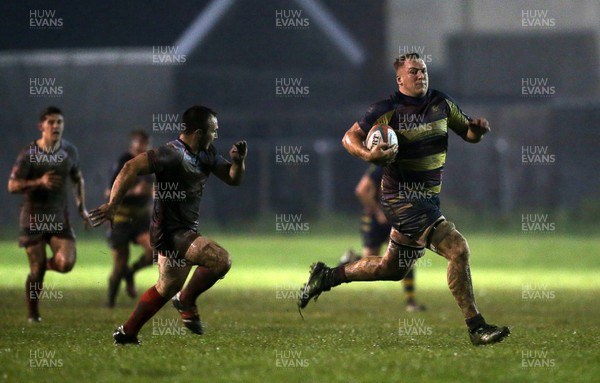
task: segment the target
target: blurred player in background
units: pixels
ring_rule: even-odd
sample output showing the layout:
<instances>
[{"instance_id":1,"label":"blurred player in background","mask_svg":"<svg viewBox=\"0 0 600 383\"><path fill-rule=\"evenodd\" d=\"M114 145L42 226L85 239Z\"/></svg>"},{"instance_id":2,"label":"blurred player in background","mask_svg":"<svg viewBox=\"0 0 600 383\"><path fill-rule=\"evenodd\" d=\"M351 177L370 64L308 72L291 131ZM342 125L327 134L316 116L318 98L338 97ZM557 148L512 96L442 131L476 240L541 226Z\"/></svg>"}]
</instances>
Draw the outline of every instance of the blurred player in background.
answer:
<instances>
[{"instance_id":1,"label":"blurred player in background","mask_svg":"<svg viewBox=\"0 0 600 383\"><path fill-rule=\"evenodd\" d=\"M138 175L154 174L156 178L154 192L154 203L150 233L152 246L158 253L159 278L157 283L143 294L129 319L112 334L116 344L139 343L137 335L144 324L152 317L173 297L172 302L179 313L185 326L195 334L202 334L203 330L196 304L197 297L211 287L229 271L231 264L228 252L214 241L197 233L199 221L199 207L206 181L211 173L229 185L236 186L241 184L245 171L245 161L247 146L245 141L237 141L229 151L231 163L218 153L212 142L217 138L218 122L215 111L203 106L193 106L183 113L182 122L185 128L176 140L141 154L127 162L117 176L112 188L109 202L89 212L94 226L114 219L116 212L128 189L133 186ZM182 288L193 265L197 266L187 285Z\"/></svg>"},{"instance_id":2,"label":"blurred player in background","mask_svg":"<svg viewBox=\"0 0 600 383\"><path fill-rule=\"evenodd\" d=\"M114 307L121 281L125 278L127 294L132 298L136 296L134 281L134 273L143 268L152 264L153 256L149 233L150 219L150 202L152 198L152 187L153 177L149 175L137 177L134 184L127 192L115 213L112 225L108 232L108 242L112 250L113 264L113 269L109 279L107 307ZM149 137L144 130L135 130L130 133L130 141L129 150L120 157L113 167L110 187L113 184L118 174L126 162L149 149ZM129 256L129 246L130 242L141 246L144 251L136 262L130 267L128 266ZM108 188L105 193L107 198L111 196Z\"/></svg>"},{"instance_id":3,"label":"blurred player in background","mask_svg":"<svg viewBox=\"0 0 600 383\"><path fill-rule=\"evenodd\" d=\"M401 280L427 248L446 258L448 262L447 280L449 288L464 316L471 342L475 345L498 343L510 334L509 328L488 325L476 307L469 266L469 248L466 240L451 221L447 221L440 210L439 194L441 190L442 174L448 143L448 129L452 130L464 140L471 143L478 143L490 129L488 121L483 118L472 120L463 113L452 99L437 90L429 90L427 67L418 54L412 53L399 57L394 63L398 90L390 98L371 105L366 114L347 131L343 139L343 145L349 153L366 161L385 166L382 184L382 205L393 227L387 251L383 257L368 256L347 265L330 268L321 262L314 263L298 303L300 309L304 308L310 300L338 285L354 281ZM375 123L392 126L397 135L399 145L392 146L381 142L369 151L363 143Z\"/></svg>"},{"instance_id":4,"label":"blurred player in background","mask_svg":"<svg viewBox=\"0 0 600 383\"><path fill-rule=\"evenodd\" d=\"M355 254L353 250L349 250L340 260L341 265L355 262L363 257L376 256L380 256L381 246L385 243L389 242L389 233L392 228L387 219L380 203L381 197L381 189L380 187L383 175L383 168L375 165L370 165L360 180L355 190L355 194L363 206L363 212L360 229L363 243L362 256ZM405 296L405 303L406 311L411 312L417 312L426 310L425 306L416 302L415 297L415 272L413 266L402 280Z\"/></svg>"},{"instance_id":5,"label":"blurred player in background","mask_svg":"<svg viewBox=\"0 0 600 383\"><path fill-rule=\"evenodd\" d=\"M43 110L40 116L38 127L42 136L24 147L19 154L10 176L8 187L9 193L23 193L23 199L20 214L20 223L19 246L24 248L29 260L30 272L26 280L26 296L29 322L40 322L39 301L43 296L43 283L45 272L51 270L61 273L67 273L73 268L76 260L76 244L74 232L69 221L67 194L70 180L75 188L75 198L78 211L83 220L88 224L88 214L85 207L84 180L79 167L79 160L77 148L62 138L64 127L63 113L59 108L50 106ZM50 246L52 257L47 258L46 245Z\"/></svg>"}]
</instances>

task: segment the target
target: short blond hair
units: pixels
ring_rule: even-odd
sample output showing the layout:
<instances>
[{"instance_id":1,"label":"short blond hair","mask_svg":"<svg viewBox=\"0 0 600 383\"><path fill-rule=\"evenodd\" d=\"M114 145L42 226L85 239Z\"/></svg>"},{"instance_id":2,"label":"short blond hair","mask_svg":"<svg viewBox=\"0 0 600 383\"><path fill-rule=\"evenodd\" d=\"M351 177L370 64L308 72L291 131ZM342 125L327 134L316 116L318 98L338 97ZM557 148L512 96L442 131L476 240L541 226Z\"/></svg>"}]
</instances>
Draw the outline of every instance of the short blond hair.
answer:
<instances>
[{"instance_id":1,"label":"short blond hair","mask_svg":"<svg viewBox=\"0 0 600 383\"><path fill-rule=\"evenodd\" d=\"M400 67L402 67L407 60L410 61L420 59L420 57L418 53L412 52L414 53L408 53L396 58L393 65L395 70L397 71Z\"/></svg>"}]
</instances>

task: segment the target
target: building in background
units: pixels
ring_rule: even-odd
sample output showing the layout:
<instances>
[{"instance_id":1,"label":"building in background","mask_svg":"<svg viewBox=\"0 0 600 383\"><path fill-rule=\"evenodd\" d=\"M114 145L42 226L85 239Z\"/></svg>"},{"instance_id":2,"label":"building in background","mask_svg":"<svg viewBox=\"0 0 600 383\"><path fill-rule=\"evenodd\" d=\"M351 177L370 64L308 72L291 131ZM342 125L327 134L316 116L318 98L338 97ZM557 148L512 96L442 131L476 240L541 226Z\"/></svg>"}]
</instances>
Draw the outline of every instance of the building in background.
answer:
<instances>
[{"instance_id":1,"label":"building in background","mask_svg":"<svg viewBox=\"0 0 600 383\"><path fill-rule=\"evenodd\" d=\"M156 145L176 137L182 111L192 103L204 103L218 110L222 133L217 146L226 151L231 141L244 137L249 143L248 177L244 187L249 197L230 204L232 192L215 184L208 192L203 207L207 216L227 221L239 218L240 208L252 217L271 212L303 214L316 217L338 212L354 212L356 204L352 190L365 165L341 150L340 140L343 133L374 100L386 97L396 89L391 63L396 55L415 50L424 56L431 72L431 87L449 92L471 116L484 115L490 120L494 131L475 149L451 136L443 199L462 209L467 201L472 208L506 216L540 208L577 208L597 199L600 192L595 145L600 135L594 125L598 111L600 65L598 57L600 5L597 1L548 1L533 7L530 2L436 1L303 0L279 1L222 0L162 2L130 1L107 9L106 1L78 2L58 0L50 8L43 3L3 4L0 8L8 21L0 26L4 38L0 43L1 123L3 127L0 162L7 176L24 137L35 138L36 113L47 104L57 104L65 111L74 143L80 148L82 167L88 176L90 205L101 202L102 190L91 185L106 185L112 155L124 148L128 131L134 126L148 129ZM14 223L18 206L3 188L0 198L6 208L0 218L0 228ZM217 216L215 205L231 206Z\"/></svg>"}]
</instances>

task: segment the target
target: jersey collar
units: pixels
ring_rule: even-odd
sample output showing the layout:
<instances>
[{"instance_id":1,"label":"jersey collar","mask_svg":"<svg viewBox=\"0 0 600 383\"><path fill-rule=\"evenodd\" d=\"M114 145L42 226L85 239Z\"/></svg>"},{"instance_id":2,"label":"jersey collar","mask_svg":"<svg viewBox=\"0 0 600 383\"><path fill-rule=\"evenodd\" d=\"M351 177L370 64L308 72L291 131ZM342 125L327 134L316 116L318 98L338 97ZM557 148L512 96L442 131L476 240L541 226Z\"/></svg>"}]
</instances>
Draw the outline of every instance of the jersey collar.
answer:
<instances>
[{"instance_id":1,"label":"jersey collar","mask_svg":"<svg viewBox=\"0 0 600 383\"><path fill-rule=\"evenodd\" d=\"M183 145L186 150L187 151L191 154L195 156L197 156L199 155L201 151L198 151L197 153L193 151L191 147L182 140L179 138L176 139L176 140Z\"/></svg>"},{"instance_id":2,"label":"jersey collar","mask_svg":"<svg viewBox=\"0 0 600 383\"><path fill-rule=\"evenodd\" d=\"M427 92L424 96L420 97L414 97L406 95L396 90L395 95L398 100L401 101L413 104L421 104L425 103L429 96L431 91L429 88Z\"/></svg>"},{"instance_id":3,"label":"jersey collar","mask_svg":"<svg viewBox=\"0 0 600 383\"><path fill-rule=\"evenodd\" d=\"M58 143L58 144L55 149L50 152L51 153L53 153L59 150L63 147L63 139L61 138ZM42 151L45 151L42 147L37 144L38 139L34 139L33 143L33 147L34 146L38 148Z\"/></svg>"}]
</instances>

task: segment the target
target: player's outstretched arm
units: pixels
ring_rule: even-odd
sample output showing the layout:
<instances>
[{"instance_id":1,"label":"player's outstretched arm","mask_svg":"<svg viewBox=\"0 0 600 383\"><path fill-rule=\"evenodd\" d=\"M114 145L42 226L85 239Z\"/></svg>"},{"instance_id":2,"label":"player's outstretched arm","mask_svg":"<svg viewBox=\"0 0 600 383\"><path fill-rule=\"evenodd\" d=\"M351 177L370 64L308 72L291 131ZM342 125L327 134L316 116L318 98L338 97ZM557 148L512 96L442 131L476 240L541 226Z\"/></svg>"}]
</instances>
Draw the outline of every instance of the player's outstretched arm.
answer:
<instances>
[{"instance_id":1,"label":"player's outstretched arm","mask_svg":"<svg viewBox=\"0 0 600 383\"><path fill-rule=\"evenodd\" d=\"M74 189L76 204L79 213L85 224L85 227L88 228L92 225L89 219L89 214L86 208L85 203L85 184L83 176L81 171L77 171L71 178L74 184Z\"/></svg>"},{"instance_id":2,"label":"player's outstretched arm","mask_svg":"<svg viewBox=\"0 0 600 383\"><path fill-rule=\"evenodd\" d=\"M229 153L232 163L230 164L224 164L217 166L214 170L215 175L225 183L232 186L239 186L243 179L245 172L245 159L247 155L247 142L242 140L235 143L230 149Z\"/></svg>"},{"instance_id":3,"label":"player's outstretched arm","mask_svg":"<svg viewBox=\"0 0 600 383\"><path fill-rule=\"evenodd\" d=\"M357 121L345 134L342 140L342 143L345 149L352 155L365 161L374 163L379 165L383 165L393 161L398 151L397 145L392 146L382 143L375 146L370 150L365 147L363 143L367 135L360 127Z\"/></svg>"},{"instance_id":4,"label":"player's outstretched arm","mask_svg":"<svg viewBox=\"0 0 600 383\"><path fill-rule=\"evenodd\" d=\"M93 226L96 227L107 221L112 221L117 208L127 191L135 182L138 175L151 174L150 164L148 158L147 153L142 153L125 163L114 182L111 191L109 202L98 207L90 211L89 216Z\"/></svg>"}]
</instances>

